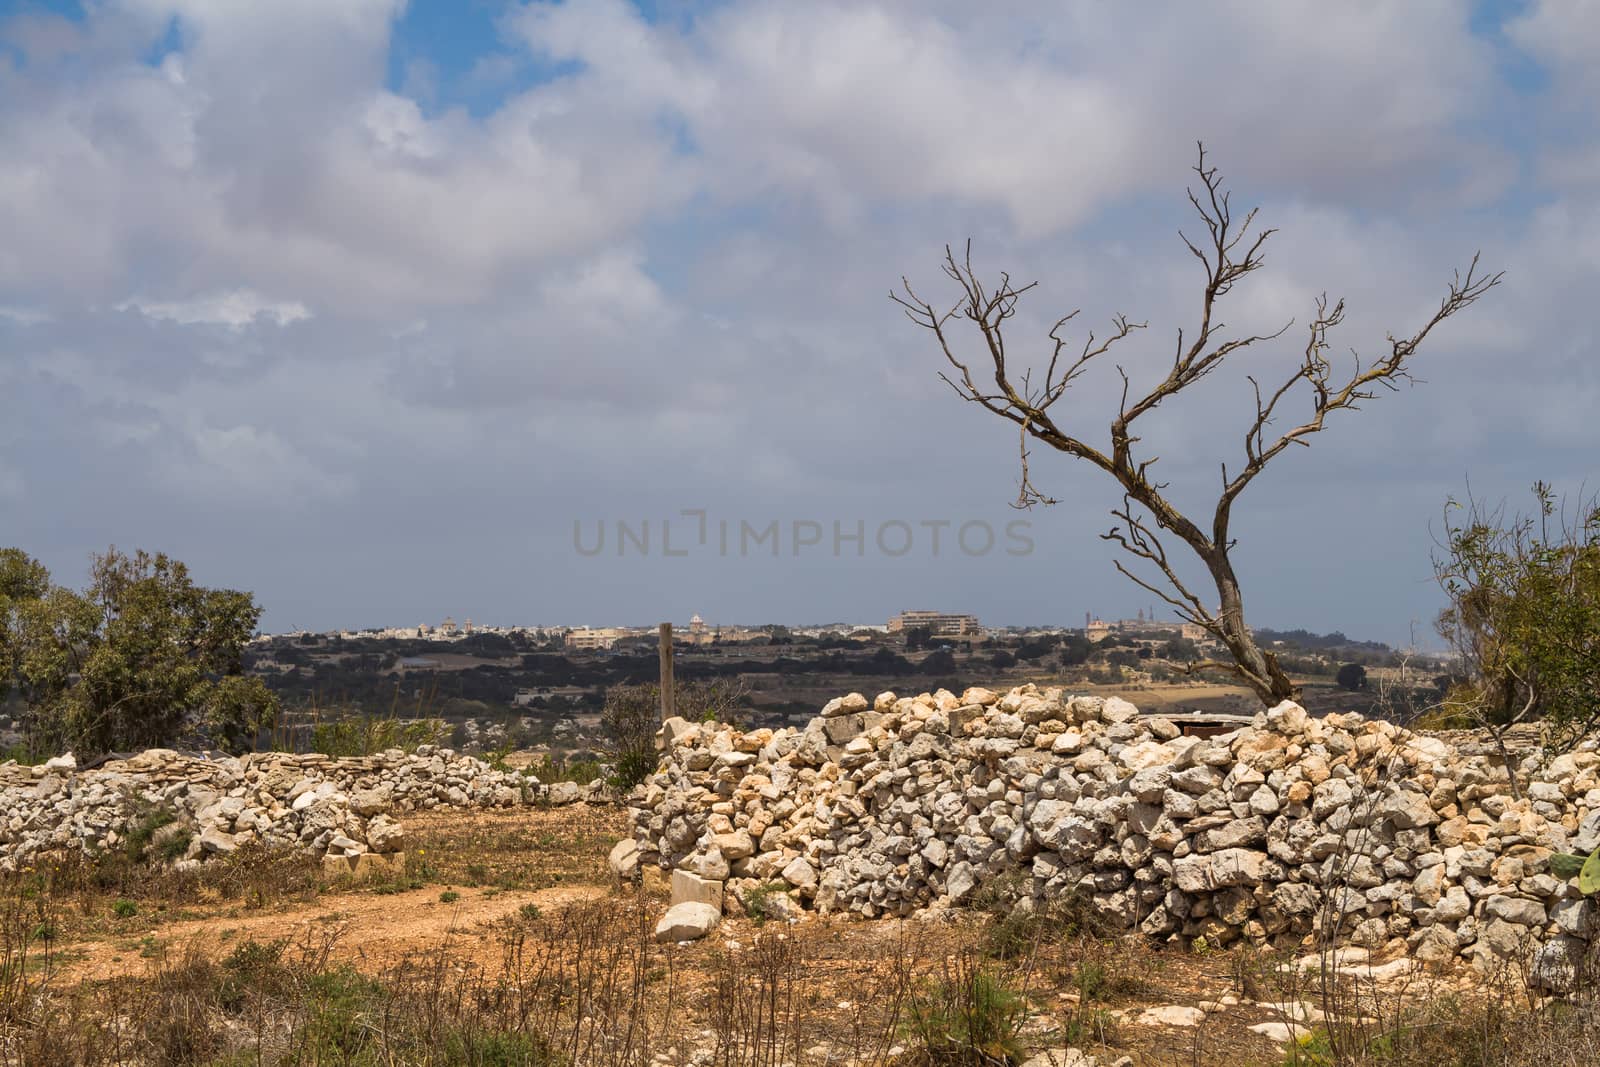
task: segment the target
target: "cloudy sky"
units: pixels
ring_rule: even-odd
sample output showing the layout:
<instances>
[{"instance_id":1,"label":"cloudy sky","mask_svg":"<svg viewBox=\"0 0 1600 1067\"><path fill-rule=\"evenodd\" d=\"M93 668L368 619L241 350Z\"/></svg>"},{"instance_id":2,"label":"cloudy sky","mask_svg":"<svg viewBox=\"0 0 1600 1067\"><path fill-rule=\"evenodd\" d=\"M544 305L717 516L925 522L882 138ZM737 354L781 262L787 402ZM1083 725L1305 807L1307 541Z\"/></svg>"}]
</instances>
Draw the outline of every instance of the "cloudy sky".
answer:
<instances>
[{"instance_id":1,"label":"cloudy sky","mask_svg":"<svg viewBox=\"0 0 1600 1067\"><path fill-rule=\"evenodd\" d=\"M942 246L972 238L978 265L1040 282L1012 326L1014 359L1045 351L1047 323L1075 307L1086 330L1123 312L1150 325L1120 356L1136 384L1162 372L1177 330L1195 322L1201 274L1179 241L1196 139L1271 227L1267 266L1231 295L1225 319L1240 330L1305 320L1319 291L1346 297L1351 311L1334 351L1377 352L1387 332L1412 331L1477 249L1506 284L1435 334L1415 364L1424 384L1379 398L1272 465L1237 508L1235 530L1251 621L1427 644L1439 602L1428 561L1446 498L1466 492L1519 504L1538 477L1571 491L1596 483L1600 258L1600 3L1595 0L1144 3L913 0L505 3L498 0L0 0L0 543L25 547L72 584L105 546L158 548L189 561L202 581L256 591L269 629L408 624L451 616L498 624L875 620L910 606L975 611L988 623L1078 623L1086 612L1128 616L1151 600L1115 574L1102 533L1117 497L1099 473L1036 451L1034 478L1060 505L1016 513L1016 441L1009 429L939 383L940 356L887 298L902 275L940 299ZM1152 417L1145 442L1181 500L1200 507L1238 451L1250 374L1289 374L1300 326ZM1083 379L1070 422L1103 441L1117 376Z\"/></svg>"}]
</instances>

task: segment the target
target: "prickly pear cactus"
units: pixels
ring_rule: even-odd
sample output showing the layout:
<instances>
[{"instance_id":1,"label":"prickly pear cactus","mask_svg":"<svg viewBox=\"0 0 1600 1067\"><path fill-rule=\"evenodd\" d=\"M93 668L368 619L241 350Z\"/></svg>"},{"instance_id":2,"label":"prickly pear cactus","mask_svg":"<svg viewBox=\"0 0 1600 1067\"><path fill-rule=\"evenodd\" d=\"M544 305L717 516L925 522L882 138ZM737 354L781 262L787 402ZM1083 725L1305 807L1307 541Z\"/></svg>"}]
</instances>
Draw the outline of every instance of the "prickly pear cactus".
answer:
<instances>
[{"instance_id":1,"label":"prickly pear cactus","mask_svg":"<svg viewBox=\"0 0 1600 1067\"><path fill-rule=\"evenodd\" d=\"M1579 891L1589 896L1600 892L1600 848L1587 857L1568 854L1555 854L1551 856L1551 871L1558 877L1568 878L1577 877Z\"/></svg>"}]
</instances>

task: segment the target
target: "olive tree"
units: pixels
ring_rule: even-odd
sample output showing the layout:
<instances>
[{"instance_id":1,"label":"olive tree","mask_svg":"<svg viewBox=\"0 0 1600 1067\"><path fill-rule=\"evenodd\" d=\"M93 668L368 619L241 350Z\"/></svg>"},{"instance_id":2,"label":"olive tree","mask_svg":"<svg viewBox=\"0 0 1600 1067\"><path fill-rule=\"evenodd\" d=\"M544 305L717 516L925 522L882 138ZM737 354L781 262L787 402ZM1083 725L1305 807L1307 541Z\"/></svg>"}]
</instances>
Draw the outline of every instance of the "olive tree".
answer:
<instances>
[{"instance_id":1,"label":"olive tree","mask_svg":"<svg viewBox=\"0 0 1600 1067\"><path fill-rule=\"evenodd\" d=\"M47 570L17 549L0 550L0 699L10 696L20 703L30 746L37 752L67 749L89 753L170 745L195 728L232 751L246 750L276 711L276 700L258 679L244 675L243 648L254 631L261 610L248 593L195 586L184 564L161 554L123 554L114 548L93 560L89 586L82 592L51 584Z\"/></svg>"},{"instance_id":2,"label":"olive tree","mask_svg":"<svg viewBox=\"0 0 1600 1067\"><path fill-rule=\"evenodd\" d=\"M1037 359L1018 355L1007 328L1025 294L1038 283L1016 285L1006 272L987 283L973 265L970 241L962 260L947 246L943 271L955 286L954 302L937 304L922 297L906 278L892 298L915 324L932 332L948 366L941 376L959 396L1014 424L1018 433L1021 473L1017 507L1056 503L1033 485L1029 445L1034 442L1099 469L1118 483L1124 498L1104 539L1117 543L1139 571L1118 560L1116 569L1222 643L1230 658L1191 663L1188 670L1222 670L1236 677L1268 704L1295 697L1297 689L1273 653L1258 646L1245 620L1243 596L1232 558L1234 505L1264 469L1293 445L1306 445L1338 413L1354 411L1377 392L1410 380L1411 360L1434 329L1499 284L1501 274L1480 274L1476 255L1464 274L1456 272L1438 306L1414 331L1388 337L1387 349L1372 359L1334 360L1329 339L1345 317L1345 302L1317 298L1301 347L1276 383L1249 374L1255 411L1242 428L1242 458L1223 466L1210 514L1187 514L1152 472L1158 458L1140 450L1141 429L1159 408L1219 369L1236 352L1282 340L1293 323L1267 335L1230 332L1220 317L1221 307L1236 286L1263 265L1263 250L1274 231L1256 227L1254 209L1237 216L1216 167L1208 166L1203 145L1194 169L1200 184L1187 192L1204 230L1197 239L1179 235L1202 269L1198 316L1192 329L1178 329L1169 364L1151 381L1138 384L1120 364L1121 399L1109 414L1106 443L1093 443L1087 426L1093 413L1067 402L1073 385L1147 325L1117 314L1104 337L1091 332L1079 343L1067 333L1079 311L1057 318ZM1190 550L1213 584L1215 599L1189 587L1168 547L1168 535ZM1296 403L1302 413L1280 430L1278 420Z\"/></svg>"}]
</instances>

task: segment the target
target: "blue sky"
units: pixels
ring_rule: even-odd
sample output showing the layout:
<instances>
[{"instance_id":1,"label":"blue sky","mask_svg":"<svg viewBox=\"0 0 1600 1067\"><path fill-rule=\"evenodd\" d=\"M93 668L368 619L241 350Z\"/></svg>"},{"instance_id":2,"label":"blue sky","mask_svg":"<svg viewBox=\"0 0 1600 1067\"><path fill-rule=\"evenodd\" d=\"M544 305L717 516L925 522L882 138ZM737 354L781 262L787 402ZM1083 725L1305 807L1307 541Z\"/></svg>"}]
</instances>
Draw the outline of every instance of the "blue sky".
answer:
<instances>
[{"instance_id":1,"label":"blue sky","mask_svg":"<svg viewBox=\"0 0 1600 1067\"><path fill-rule=\"evenodd\" d=\"M1428 562L1445 500L1467 491L1517 504L1536 478L1573 490L1595 483L1595 327L1585 311L1600 278L1600 142L1595 133L1600 7L1576 2L1354 4L1337 11L1309 2L1127 5L1039 0L983 12L951 0L493 3L378 0L105 0L0 7L0 543L26 547L71 583L107 544L163 549L190 561L204 581L255 590L274 629L470 618L485 622L875 620L914 606L971 610L992 623L1068 623L1149 603L1113 570L1104 532L1117 497L1097 474L1036 451L1033 473L1062 504L1029 514L1031 553L932 551L933 530L1002 530L1015 514L1016 440L939 383L940 356L886 299L902 275L937 293L942 245L972 238L980 265L1042 280L1013 326L1016 351L1037 355L1050 321L1073 307L1099 329L1118 311L1151 323L1125 361L1136 381L1158 374L1178 328L1192 327L1199 285L1177 235L1197 138L1275 235L1265 269L1229 297L1228 322L1242 329L1304 319L1319 291L1347 296L1351 313L1335 349L1368 352L1415 324L1475 250L1508 276L1503 288L1429 339L1416 368L1425 385L1380 398L1275 465L1239 507L1235 528L1251 621L1427 643L1439 601ZM1161 415L1146 437L1177 497L1198 511L1236 448L1251 373L1280 376L1294 367L1295 343L1255 352ZM660 527L688 510L761 529L911 529L921 536L905 554L802 545L771 554L662 553ZM651 521L651 553L584 555L573 534ZM1117 378L1110 366L1082 381L1074 419L1102 439Z\"/></svg>"}]
</instances>

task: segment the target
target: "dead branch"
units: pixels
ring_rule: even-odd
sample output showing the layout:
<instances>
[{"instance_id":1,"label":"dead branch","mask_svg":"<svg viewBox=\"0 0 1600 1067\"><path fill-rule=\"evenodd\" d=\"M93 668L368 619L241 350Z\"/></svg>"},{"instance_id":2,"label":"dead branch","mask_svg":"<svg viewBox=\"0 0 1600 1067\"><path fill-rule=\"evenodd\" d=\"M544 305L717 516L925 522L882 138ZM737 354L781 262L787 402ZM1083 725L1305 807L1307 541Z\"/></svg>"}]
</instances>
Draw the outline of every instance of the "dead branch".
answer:
<instances>
[{"instance_id":1,"label":"dead branch","mask_svg":"<svg viewBox=\"0 0 1600 1067\"><path fill-rule=\"evenodd\" d=\"M1218 169L1209 165L1202 144L1194 170L1199 188L1186 191L1206 233L1196 240L1180 232L1180 240L1205 269L1197 325L1179 332L1170 365L1161 378L1141 392L1121 364L1122 394L1109 425L1109 448L1091 444L1081 429L1082 413L1054 413L1076 380L1145 325L1118 313L1103 338L1091 331L1076 345L1067 333L1081 312L1075 309L1058 318L1048 332L1049 346L1039 381L1030 365L1015 369L1004 332L1022 297L1039 283L1016 285L1006 272L990 287L974 268L970 240L960 260L947 245L942 270L958 289L955 304L935 307L902 278L902 291L889 295L913 323L932 332L948 366L939 376L961 397L1017 426L1021 474L1016 507L1056 502L1033 484L1029 439L1096 466L1117 480L1124 494L1123 506L1111 512L1120 524L1103 537L1157 573L1158 579L1142 578L1118 560L1118 571L1171 606L1182 619L1201 625L1228 649L1234 664L1228 668L1271 704L1296 692L1271 653L1259 649L1243 620L1242 598L1229 554L1234 545L1229 532L1234 502L1267 464L1293 444L1307 445L1333 412L1357 409L1377 391L1413 380L1408 363L1435 327L1472 304L1501 282L1502 273L1482 274L1476 254L1464 274L1457 271L1437 309L1415 332L1387 339L1388 352L1367 364L1357 354L1347 374L1340 374L1328 356L1329 334L1344 322L1345 302L1319 296L1295 370L1270 390L1250 375L1256 411L1243 436L1244 460L1232 474L1224 463L1219 497L1205 528L1176 508L1150 474L1160 457L1138 457L1135 424L1174 396L1215 372L1235 352L1281 339L1293 322L1267 334L1230 335L1217 311L1235 285L1262 266L1264 246L1275 230L1257 228L1254 208L1236 217ZM1209 572L1219 597L1211 609L1185 584L1156 533L1159 529L1179 538ZM1269 431L1289 397L1304 393L1309 399L1310 417L1275 436ZM980 343L978 356L963 356L952 333L958 316L973 325Z\"/></svg>"}]
</instances>

